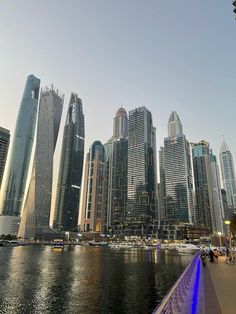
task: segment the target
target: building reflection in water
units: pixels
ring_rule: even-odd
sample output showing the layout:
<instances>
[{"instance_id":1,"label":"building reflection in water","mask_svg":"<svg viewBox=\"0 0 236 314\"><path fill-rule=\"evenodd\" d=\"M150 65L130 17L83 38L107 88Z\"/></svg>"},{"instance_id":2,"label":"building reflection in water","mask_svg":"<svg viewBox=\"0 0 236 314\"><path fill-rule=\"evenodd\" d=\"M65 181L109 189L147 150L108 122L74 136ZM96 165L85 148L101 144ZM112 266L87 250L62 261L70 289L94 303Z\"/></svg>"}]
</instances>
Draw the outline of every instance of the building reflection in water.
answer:
<instances>
[{"instance_id":1,"label":"building reflection in water","mask_svg":"<svg viewBox=\"0 0 236 314\"><path fill-rule=\"evenodd\" d=\"M0 248L1 259L0 276L0 313L13 314L35 313L39 314L56 313L71 313L90 314L99 313L151 313L158 303L175 281L189 262L192 256L180 256L175 253L161 250L112 250L108 248L82 247L83 246L66 247L60 252L55 252L49 246L41 247L30 247Z\"/></svg>"}]
</instances>

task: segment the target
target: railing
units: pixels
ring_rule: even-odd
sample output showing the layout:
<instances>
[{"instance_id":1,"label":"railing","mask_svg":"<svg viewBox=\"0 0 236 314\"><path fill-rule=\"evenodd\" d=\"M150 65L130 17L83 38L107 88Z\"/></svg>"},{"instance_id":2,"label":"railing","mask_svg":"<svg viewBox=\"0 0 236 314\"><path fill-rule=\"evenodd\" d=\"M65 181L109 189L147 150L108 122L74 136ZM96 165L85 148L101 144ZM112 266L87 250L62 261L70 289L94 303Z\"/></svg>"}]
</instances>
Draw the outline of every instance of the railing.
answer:
<instances>
[{"instance_id":1,"label":"railing","mask_svg":"<svg viewBox=\"0 0 236 314\"><path fill-rule=\"evenodd\" d=\"M200 256L200 252L197 252L189 265L164 298L161 304L154 310L153 314L171 314L175 313L190 314L205 314L204 297L204 288L202 270L202 264Z\"/></svg>"}]
</instances>

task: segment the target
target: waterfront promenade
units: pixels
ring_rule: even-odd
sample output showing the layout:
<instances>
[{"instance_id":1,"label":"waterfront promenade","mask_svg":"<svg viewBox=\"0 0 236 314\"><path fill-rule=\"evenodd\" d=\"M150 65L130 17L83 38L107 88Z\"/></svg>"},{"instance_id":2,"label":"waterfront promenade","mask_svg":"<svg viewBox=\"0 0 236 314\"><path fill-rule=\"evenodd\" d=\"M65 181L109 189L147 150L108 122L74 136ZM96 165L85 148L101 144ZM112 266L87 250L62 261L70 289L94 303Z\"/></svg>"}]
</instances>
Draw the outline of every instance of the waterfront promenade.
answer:
<instances>
[{"instance_id":1,"label":"waterfront promenade","mask_svg":"<svg viewBox=\"0 0 236 314\"><path fill-rule=\"evenodd\" d=\"M236 314L236 265L230 265L225 262L226 256L219 256L219 260L218 263L209 263L208 261L206 268L203 269L204 279L205 305L205 314Z\"/></svg>"}]
</instances>

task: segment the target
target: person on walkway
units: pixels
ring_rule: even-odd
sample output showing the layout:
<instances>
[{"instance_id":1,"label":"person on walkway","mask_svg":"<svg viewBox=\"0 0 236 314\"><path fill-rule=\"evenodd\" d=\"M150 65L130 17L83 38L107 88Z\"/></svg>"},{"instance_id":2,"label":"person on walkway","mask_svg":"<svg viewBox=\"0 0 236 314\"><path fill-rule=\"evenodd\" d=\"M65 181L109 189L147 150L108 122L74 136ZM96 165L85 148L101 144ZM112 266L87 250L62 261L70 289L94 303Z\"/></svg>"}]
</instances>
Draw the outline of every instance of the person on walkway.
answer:
<instances>
[{"instance_id":1,"label":"person on walkway","mask_svg":"<svg viewBox=\"0 0 236 314\"><path fill-rule=\"evenodd\" d=\"M206 265L206 253L203 249L201 254L202 264L204 268Z\"/></svg>"},{"instance_id":2,"label":"person on walkway","mask_svg":"<svg viewBox=\"0 0 236 314\"><path fill-rule=\"evenodd\" d=\"M216 249L215 248L213 253L215 262L218 262L218 257L219 253L218 255L218 250Z\"/></svg>"},{"instance_id":3,"label":"person on walkway","mask_svg":"<svg viewBox=\"0 0 236 314\"><path fill-rule=\"evenodd\" d=\"M212 250L210 250L209 254L210 258L210 262L213 263L214 263L214 254Z\"/></svg>"}]
</instances>

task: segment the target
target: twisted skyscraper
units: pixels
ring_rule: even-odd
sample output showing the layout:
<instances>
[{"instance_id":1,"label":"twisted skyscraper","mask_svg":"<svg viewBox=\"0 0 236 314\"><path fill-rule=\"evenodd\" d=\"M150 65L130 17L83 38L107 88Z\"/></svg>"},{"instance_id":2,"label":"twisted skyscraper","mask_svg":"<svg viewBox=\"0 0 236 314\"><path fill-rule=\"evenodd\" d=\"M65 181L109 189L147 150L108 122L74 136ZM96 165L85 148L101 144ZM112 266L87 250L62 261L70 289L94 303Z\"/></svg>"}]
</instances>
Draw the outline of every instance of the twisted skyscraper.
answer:
<instances>
[{"instance_id":1,"label":"twisted skyscraper","mask_svg":"<svg viewBox=\"0 0 236 314\"><path fill-rule=\"evenodd\" d=\"M51 232L49 228L49 224L51 204L53 169L53 156L56 144L61 118L64 96L62 95L52 86L52 88L46 88L41 91L40 100L38 119L36 144L36 148L32 174L29 188L22 215L19 232L19 236L23 238L31 238L42 239L49 237Z\"/></svg>"}]
</instances>

